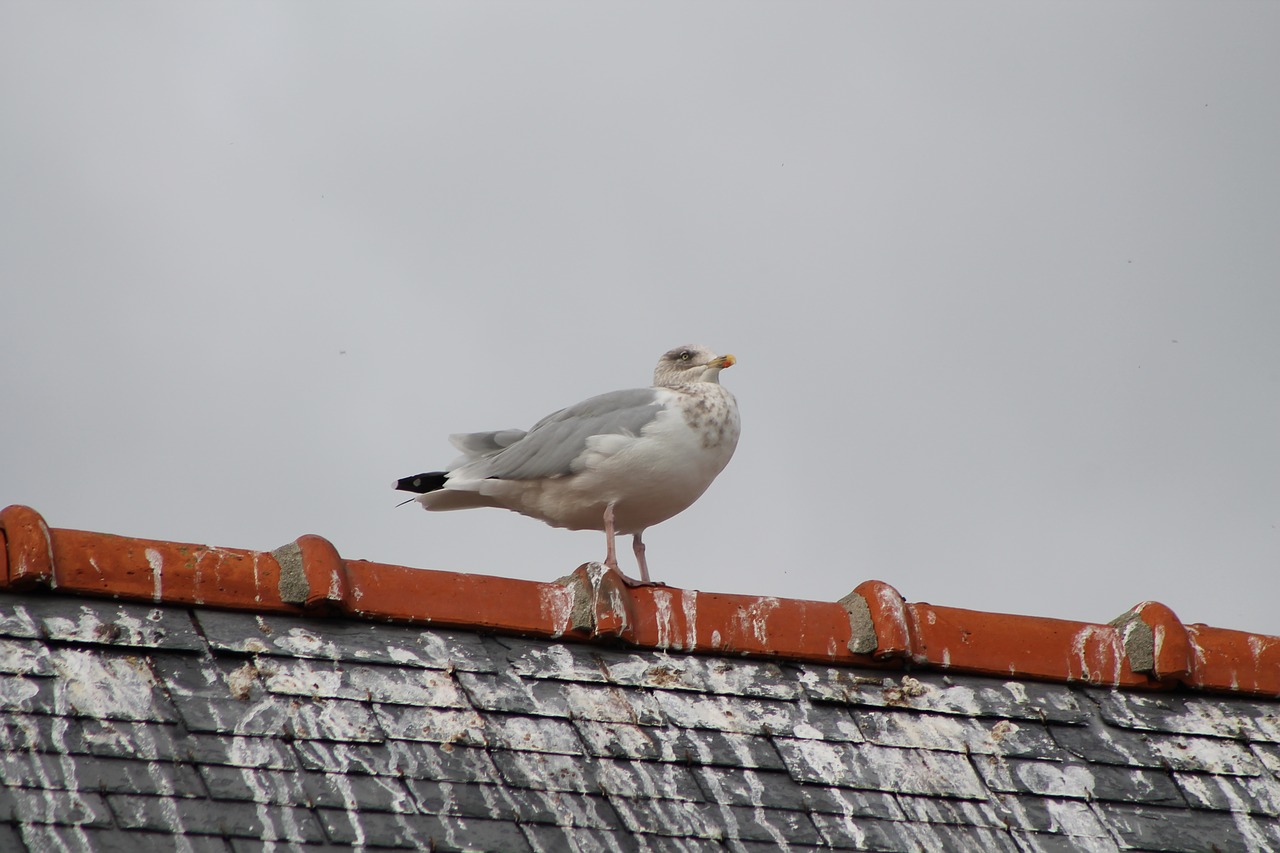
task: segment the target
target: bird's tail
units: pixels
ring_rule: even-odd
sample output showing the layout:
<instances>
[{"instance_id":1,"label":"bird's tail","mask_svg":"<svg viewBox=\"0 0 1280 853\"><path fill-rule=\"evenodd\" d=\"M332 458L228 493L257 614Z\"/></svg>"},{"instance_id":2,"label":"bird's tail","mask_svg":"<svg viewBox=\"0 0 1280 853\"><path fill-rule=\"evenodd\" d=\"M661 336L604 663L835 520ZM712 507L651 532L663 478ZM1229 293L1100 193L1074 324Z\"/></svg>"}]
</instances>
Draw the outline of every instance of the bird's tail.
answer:
<instances>
[{"instance_id":1,"label":"bird's tail","mask_svg":"<svg viewBox=\"0 0 1280 853\"><path fill-rule=\"evenodd\" d=\"M447 472L439 471L424 473L403 478L396 481L394 488L398 490L420 494L426 494L443 488L446 481Z\"/></svg>"}]
</instances>

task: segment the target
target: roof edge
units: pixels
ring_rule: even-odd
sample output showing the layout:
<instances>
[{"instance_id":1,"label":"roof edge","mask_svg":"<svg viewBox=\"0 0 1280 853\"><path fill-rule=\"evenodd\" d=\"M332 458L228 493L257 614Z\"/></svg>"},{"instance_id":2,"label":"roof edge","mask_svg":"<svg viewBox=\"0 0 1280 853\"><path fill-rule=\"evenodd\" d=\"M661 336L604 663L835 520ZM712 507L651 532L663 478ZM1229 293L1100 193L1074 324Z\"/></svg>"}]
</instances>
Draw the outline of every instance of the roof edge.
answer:
<instances>
[{"instance_id":1,"label":"roof edge","mask_svg":"<svg viewBox=\"0 0 1280 853\"><path fill-rule=\"evenodd\" d=\"M890 584L867 580L839 602L825 602L697 591L663 586L628 586L618 572L590 562L552 584L344 559L327 539L309 534L269 553L51 528L33 508L15 505L0 511L0 589L18 593L32 591L254 612L325 615L591 642L609 642L659 650L890 668L923 668L962 673L1142 689L1174 688L1280 697L1280 638L1181 622L1169 607L1144 601L1108 625L908 603Z\"/></svg>"}]
</instances>

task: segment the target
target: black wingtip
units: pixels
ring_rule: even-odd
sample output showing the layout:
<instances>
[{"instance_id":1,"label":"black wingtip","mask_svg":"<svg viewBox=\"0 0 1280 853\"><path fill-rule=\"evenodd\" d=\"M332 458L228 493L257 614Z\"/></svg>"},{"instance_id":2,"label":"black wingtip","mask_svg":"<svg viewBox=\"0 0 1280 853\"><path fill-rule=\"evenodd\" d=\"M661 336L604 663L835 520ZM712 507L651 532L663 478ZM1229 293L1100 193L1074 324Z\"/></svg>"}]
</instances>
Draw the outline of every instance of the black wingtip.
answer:
<instances>
[{"instance_id":1,"label":"black wingtip","mask_svg":"<svg viewBox=\"0 0 1280 853\"><path fill-rule=\"evenodd\" d=\"M395 490L424 494L443 488L446 480L446 472L428 472L396 480Z\"/></svg>"}]
</instances>

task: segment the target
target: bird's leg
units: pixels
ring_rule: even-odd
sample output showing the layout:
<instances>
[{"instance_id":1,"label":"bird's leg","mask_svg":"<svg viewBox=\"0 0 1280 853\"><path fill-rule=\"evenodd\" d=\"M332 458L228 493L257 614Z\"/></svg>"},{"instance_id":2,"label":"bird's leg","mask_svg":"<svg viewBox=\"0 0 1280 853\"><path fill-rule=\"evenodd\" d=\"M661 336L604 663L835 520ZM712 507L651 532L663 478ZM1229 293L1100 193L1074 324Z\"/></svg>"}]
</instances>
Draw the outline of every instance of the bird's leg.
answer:
<instances>
[{"instance_id":1,"label":"bird's leg","mask_svg":"<svg viewBox=\"0 0 1280 853\"><path fill-rule=\"evenodd\" d=\"M641 582L648 585L651 581L645 557L645 546L642 540L642 531L633 535L633 549L641 574Z\"/></svg>"},{"instance_id":2,"label":"bird's leg","mask_svg":"<svg viewBox=\"0 0 1280 853\"><path fill-rule=\"evenodd\" d=\"M606 507L604 514L604 531L606 536L607 550L604 566L621 572L617 562L615 546L614 517L614 505L611 501Z\"/></svg>"}]
</instances>

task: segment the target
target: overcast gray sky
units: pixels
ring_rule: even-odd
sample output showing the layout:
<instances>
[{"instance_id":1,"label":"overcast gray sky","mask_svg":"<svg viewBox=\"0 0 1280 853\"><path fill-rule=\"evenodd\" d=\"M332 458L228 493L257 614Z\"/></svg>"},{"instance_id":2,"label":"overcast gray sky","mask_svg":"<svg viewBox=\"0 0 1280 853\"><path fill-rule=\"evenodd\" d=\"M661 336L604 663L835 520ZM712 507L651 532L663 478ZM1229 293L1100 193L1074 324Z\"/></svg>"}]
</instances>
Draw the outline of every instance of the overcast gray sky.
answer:
<instances>
[{"instance_id":1,"label":"overcast gray sky","mask_svg":"<svg viewBox=\"0 0 1280 853\"><path fill-rule=\"evenodd\" d=\"M0 2L0 389L0 504L30 503L54 526L266 550L310 532L328 537L345 557L549 581L604 553L601 533L561 531L498 509L428 515L390 491L391 480L448 463L448 433L522 426L596 392L647 385L658 354L698 341L740 359L721 379L739 397L744 431L735 459L699 503L646 535L654 577L695 589L835 600L867 578L886 580L911 601L1101 622L1148 598L1168 603L1183 620L1280 635L1280 4L1240 3L92 3Z\"/></svg>"}]
</instances>

